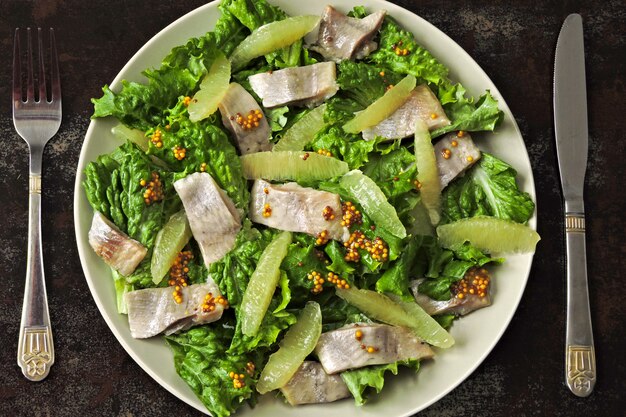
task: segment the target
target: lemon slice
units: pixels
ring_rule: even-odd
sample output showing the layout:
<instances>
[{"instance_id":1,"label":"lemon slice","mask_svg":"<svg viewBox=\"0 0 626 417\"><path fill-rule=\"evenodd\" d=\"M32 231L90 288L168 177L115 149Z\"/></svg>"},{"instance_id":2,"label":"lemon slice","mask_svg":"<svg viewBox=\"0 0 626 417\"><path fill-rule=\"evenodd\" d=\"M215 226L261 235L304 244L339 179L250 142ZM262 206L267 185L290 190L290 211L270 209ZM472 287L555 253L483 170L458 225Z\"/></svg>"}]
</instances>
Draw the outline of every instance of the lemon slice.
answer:
<instances>
[{"instance_id":1,"label":"lemon slice","mask_svg":"<svg viewBox=\"0 0 626 417\"><path fill-rule=\"evenodd\" d=\"M263 394L272 390L280 388L287 384L307 357L314 349L321 334L322 326L322 316L319 304L315 302L307 302L294 325L289 328L279 345L279 349L269 357L269 359L262 371L256 388L259 393Z\"/></svg>"},{"instance_id":2,"label":"lemon slice","mask_svg":"<svg viewBox=\"0 0 626 417\"><path fill-rule=\"evenodd\" d=\"M540 238L539 234L528 226L508 220L484 216L467 218L451 223L439 226L437 232L440 242L444 247L451 248L457 247L468 241L477 248L490 254L497 253L523 253L534 252Z\"/></svg>"},{"instance_id":3,"label":"lemon slice","mask_svg":"<svg viewBox=\"0 0 626 417\"><path fill-rule=\"evenodd\" d=\"M441 188L436 158L429 131L427 126L420 118L416 122L414 144L414 148L418 173L417 178L420 184L420 188L421 202L427 210L430 218L431 224L436 227L440 220L441 196Z\"/></svg>"},{"instance_id":4,"label":"lemon slice","mask_svg":"<svg viewBox=\"0 0 626 417\"><path fill-rule=\"evenodd\" d=\"M402 326L410 328L416 336L433 345L444 348L448 348L454 344L454 340L450 334L444 329L416 303L412 303L397 301L377 292L363 289L349 288L351 289L337 289L336 294L350 304L356 307L369 317L391 325Z\"/></svg>"},{"instance_id":5,"label":"lemon slice","mask_svg":"<svg viewBox=\"0 0 626 417\"><path fill-rule=\"evenodd\" d=\"M240 69L253 59L290 45L301 38L316 27L320 20L320 16L302 15L287 18L283 20L271 22L256 29L237 46L231 55L230 59L232 66L235 71Z\"/></svg>"},{"instance_id":6,"label":"lemon slice","mask_svg":"<svg viewBox=\"0 0 626 417\"><path fill-rule=\"evenodd\" d=\"M314 139L316 133L325 126L323 118L326 106L325 104L322 104L305 115L286 131L283 137L273 146L273 151L302 151L306 145Z\"/></svg>"},{"instance_id":7,"label":"lemon slice","mask_svg":"<svg viewBox=\"0 0 626 417\"><path fill-rule=\"evenodd\" d=\"M308 181L322 180L342 175L349 171L347 163L332 157L323 156L313 152L279 151L261 152L244 155L240 157L244 174L247 179L255 179L262 178L268 180L285 180Z\"/></svg>"},{"instance_id":8,"label":"lemon slice","mask_svg":"<svg viewBox=\"0 0 626 417\"><path fill-rule=\"evenodd\" d=\"M344 131L351 133L358 133L369 127L376 125L391 115L396 110L403 105L416 85L416 78L412 75L408 75L392 88L385 92L385 94L345 124L343 126Z\"/></svg>"},{"instance_id":9,"label":"lemon slice","mask_svg":"<svg viewBox=\"0 0 626 417\"><path fill-rule=\"evenodd\" d=\"M231 73L231 68L230 61L220 52L212 64L207 74L203 79L198 90L192 99L188 106L189 118L192 122L197 122L213 114L217 109L219 104L228 90Z\"/></svg>"},{"instance_id":10,"label":"lemon slice","mask_svg":"<svg viewBox=\"0 0 626 417\"><path fill-rule=\"evenodd\" d=\"M280 232L268 245L262 253L255 269L251 276L247 287L244 293L239 312L239 320L241 321L243 334L249 336L254 336L257 334L262 321L268 308L280 277L280 266L287 252L292 240L292 234L289 232Z\"/></svg>"},{"instance_id":11,"label":"lemon slice","mask_svg":"<svg viewBox=\"0 0 626 417\"><path fill-rule=\"evenodd\" d=\"M191 229L185 211L183 210L173 214L165 225L156 235L154 249L151 260L151 271L152 279L155 284L159 284L171 267L179 253L191 238L192 234Z\"/></svg>"}]
</instances>

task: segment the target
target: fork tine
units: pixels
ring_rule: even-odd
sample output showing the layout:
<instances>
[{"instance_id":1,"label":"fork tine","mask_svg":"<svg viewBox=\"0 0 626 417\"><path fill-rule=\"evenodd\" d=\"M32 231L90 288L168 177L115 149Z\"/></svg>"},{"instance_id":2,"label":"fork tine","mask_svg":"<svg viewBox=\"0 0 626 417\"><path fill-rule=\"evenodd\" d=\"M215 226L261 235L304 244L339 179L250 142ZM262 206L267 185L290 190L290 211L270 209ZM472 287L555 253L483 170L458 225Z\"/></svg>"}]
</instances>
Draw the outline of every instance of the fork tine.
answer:
<instances>
[{"instance_id":1,"label":"fork tine","mask_svg":"<svg viewBox=\"0 0 626 417\"><path fill-rule=\"evenodd\" d=\"M34 85L32 51L32 42L31 29L30 26L27 30L27 54L28 52L27 61L27 93L26 100L30 101L34 100Z\"/></svg>"},{"instance_id":2,"label":"fork tine","mask_svg":"<svg viewBox=\"0 0 626 417\"><path fill-rule=\"evenodd\" d=\"M38 56L39 66L38 82L39 92L39 96L38 98L40 102L47 101L46 85L45 66L44 53L42 45L42 32L41 27L37 29L38 44L38 48L39 52Z\"/></svg>"},{"instance_id":3,"label":"fork tine","mask_svg":"<svg viewBox=\"0 0 626 417\"><path fill-rule=\"evenodd\" d=\"M15 106L16 102L21 101L23 97L22 90L21 68L20 45L20 33L19 28L15 28L14 43L13 66L13 101Z\"/></svg>"},{"instance_id":4,"label":"fork tine","mask_svg":"<svg viewBox=\"0 0 626 417\"><path fill-rule=\"evenodd\" d=\"M61 101L61 87L57 53L55 37L53 28L50 28L50 46L51 68L51 101Z\"/></svg>"}]
</instances>

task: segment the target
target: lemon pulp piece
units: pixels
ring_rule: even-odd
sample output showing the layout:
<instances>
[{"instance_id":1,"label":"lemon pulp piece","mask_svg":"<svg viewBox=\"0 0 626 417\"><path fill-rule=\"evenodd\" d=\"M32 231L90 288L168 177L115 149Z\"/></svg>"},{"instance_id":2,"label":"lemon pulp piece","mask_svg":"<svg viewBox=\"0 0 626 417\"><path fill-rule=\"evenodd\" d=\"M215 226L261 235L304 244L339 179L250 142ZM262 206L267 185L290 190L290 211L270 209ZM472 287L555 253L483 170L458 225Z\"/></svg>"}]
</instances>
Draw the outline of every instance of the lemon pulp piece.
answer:
<instances>
[{"instance_id":1,"label":"lemon pulp piece","mask_svg":"<svg viewBox=\"0 0 626 417\"><path fill-rule=\"evenodd\" d=\"M237 46L230 57L233 70L239 70L253 59L290 45L298 40L315 28L319 22L320 16L302 15L287 18L283 20L271 22L256 29Z\"/></svg>"},{"instance_id":2,"label":"lemon pulp piece","mask_svg":"<svg viewBox=\"0 0 626 417\"><path fill-rule=\"evenodd\" d=\"M310 142L314 139L315 135L325 124L323 118L326 105L322 104L311 111L304 116L289 128L281 139L273 146L273 151L301 151Z\"/></svg>"},{"instance_id":3,"label":"lemon pulp piece","mask_svg":"<svg viewBox=\"0 0 626 417\"><path fill-rule=\"evenodd\" d=\"M332 157L323 156L313 152L279 151L254 153L241 156L242 167L244 172L244 176L248 179L284 180L311 181L326 179L342 175L349 171L347 163Z\"/></svg>"},{"instance_id":4,"label":"lemon pulp piece","mask_svg":"<svg viewBox=\"0 0 626 417\"><path fill-rule=\"evenodd\" d=\"M477 248L488 253L523 253L534 252L536 245L540 239L539 234L528 226L508 220L492 217L481 216L470 218L466 218L447 224L438 226L437 232L440 242L444 247L453 248L459 246L468 241Z\"/></svg>"},{"instance_id":5,"label":"lemon pulp piece","mask_svg":"<svg viewBox=\"0 0 626 417\"><path fill-rule=\"evenodd\" d=\"M321 334L322 326L322 316L320 307L318 303L309 301L305 306L294 325L290 327L281 341L279 349L269 357L269 359L262 371L257 384L257 391L262 394L281 387L287 384L307 357L314 349Z\"/></svg>"},{"instance_id":6,"label":"lemon pulp piece","mask_svg":"<svg viewBox=\"0 0 626 417\"><path fill-rule=\"evenodd\" d=\"M155 244L151 260L151 271L152 279L155 284L159 284L173 264L178 254L191 238L192 234L191 229L185 211L183 210L173 214L165 225L157 234L155 240Z\"/></svg>"},{"instance_id":7,"label":"lemon pulp piece","mask_svg":"<svg viewBox=\"0 0 626 417\"><path fill-rule=\"evenodd\" d=\"M342 126L345 132L352 133L358 133L365 129L376 125L391 115L396 110L403 105L416 85L416 80L414 76L409 74L391 89L387 90L383 96L378 99L364 110L360 112L352 119Z\"/></svg>"},{"instance_id":8,"label":"lemon pulp piece","mask_svg":"<svg viewBox=\"0 0 626 417\"><path fill-rule=\"evenodd\" d=\"M374 181L359 170L352 170L343 176L340 181L340 185L354 197L362 207L364 211L374 222L377 227L381 227L397 237L402 238L406 237L406 229L400 220L394 207L388 202L386 197L382 191Z\"/></svg>"},{"instance_id":9,"label":"lemon pulp piece","mask_svg":"<svg viewBox=\"0 0 626 417\"><path fill-rule=\"evenodd\" d=\"M422 203L428 211L432 226L436 226L440 220L441 194L441 187L436 158L429 131L427 125L419 118L416 122L414 144L414 148L418 172L417 176L420 186L420 194Z\"/></svg>"},{"instance_id":10,"label":"lemon pulp piece","mask_svg":"<svg viewBox=\"0 0 626 417\"><path fill-rule=\"evenodd\" d=\"M213 114L217 109L219 104L228 90L231 73L231 65L229 60L220 52L212 64L207 74L203 79L198 90L191 100L188 107L189 119L193 122L199 121Z\"/></svg>"},{"instance_id":11,"label":"lemon pulp piece","mask_svg":"<svg viewBox=\"0 0 626 417\"><path fill-rule=\"evenodd\" d=\"M289 232L280 232L268 245L262 253L255 269L251 276L243 296L239 311L239 320L241 321L243 334L249 336L256 336L262 321L268 308L280 277L280 266L287 252L292 240L292 234Z\"/></svg>"}]
</instances>

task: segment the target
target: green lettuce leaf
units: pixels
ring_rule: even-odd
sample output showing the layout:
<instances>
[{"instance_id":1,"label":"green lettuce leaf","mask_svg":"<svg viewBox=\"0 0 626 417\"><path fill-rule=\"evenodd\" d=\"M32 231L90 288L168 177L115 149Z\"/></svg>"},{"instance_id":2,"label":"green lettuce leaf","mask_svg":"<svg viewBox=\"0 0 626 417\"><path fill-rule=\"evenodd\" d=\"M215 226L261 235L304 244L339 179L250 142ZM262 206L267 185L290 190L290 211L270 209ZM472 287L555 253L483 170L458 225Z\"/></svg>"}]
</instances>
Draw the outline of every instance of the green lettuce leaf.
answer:
<instances>
[{"instance_id":1,"label":"green lettuce leaf","mask_svg":"<svg viewBox=\"0 0 626 417\"><path fill-rule=\"evenodd\" d=\"M329 125L341 127L345 123L353 118L355 113L364 109L365 107L360 104L355 100L348 98L335 96L326 101L326 108L324 114L324 121Z\"/></svg>"},{"instance_id":2,"label":"green lettuce leaf","mask_svg":"<svg viewBox=\"0 0 626 417\"><path fill-rule=\"evenodd\" d=\"M305 304L311 297L311 291L314 285L312 281L307 278L309 273L316 271L322 275L326 275L326 259L323 252L315 246L315 238L301 233L294 233L294 243L291 244L287 253L281 264L281 270L285 272L288 278L292 295L290 308L303 308Z\"/></svg>"},{"instance_id":3,"label":"green lettuce leaf","mask_svg":"<svg viewBox=\"0 0 626 417\"><path fill-rule=\"evenodd\" d=\"M417 168L415 155L404 147L402 147L383 155L376 153L370 154L370 160L362 167L362 172L374 180L394 206L395 201L391 198L403 195L410 191L415 191L415 186L414 182L417 177Z\"/></svg>"},{"instance_id":4,"label":"green lettuce leaf","mask_svg":"<svg viewBox=\"0 0 626 417\"><path fill-rule=\"evenodd\" d=\"M212 414L217 417L227 417L248 401L255 402L256 392L254 388L263 359L257 355L229 353L225 352L233 335L232 322L214 324L196 327L187 331L164 337L174 354L174 363L177 374L187 383L197 396ZM229 375L230 371L244 375L245 386L238 388L234 387L233 380ZM253 362L256 366L256 370L251 374L246 372L248 362Z\"/></svg>"},{"instance_id":5,"label":"green lettuce leaf","mask_svg":"<svg viewBox=\"0 0 626 417\"><path fill-rule=\"evenodd\" d=\"M238 235L233 249L220 260L211 264L209 272L212 277L228 300L231 308L237 313L250 277L254 271L261 254L276 233L274 230L266 229L260 231L252 227L250 221L246 219L241 230ZM281 307L285 296L291 298L291 294L287 295L283 289L276 291L256 336L252 337L243 335L239 320L236 325L234 335L228 351L234 353L240 354L262 348L269 347L276 342L281 332L295 322L297 316Z\"/></svg>"},{"instance_id":6,"label":"green lettuce leaf","mask_svg":"<svg viewBox=\"0 0 626 417\"><path fill-rule=\"evenodd\" d=\"M366 215L354 196L343 188L335 181L326 181L318 183L318 188L322 190L334 193L339 195L343 201L349 201L353 203L356 209L361 212L362 220L362 224L354 225L350 229L352 233L357 230L362 232L368 239L373 240L379 237L387 243L389 250L389 261L396 260L404 248L404 241L398 238L382 228L377 228L371 219ZM367 270L362 272L376 273L388 266L388 262L381 262L372 258L372 257L366 250L358 250L361 257L361 263ZM366 288L370 286L362 283L358 283L358 288Z\"/></svg>"},{"instance_id":7,"label":"green lettuce leaf","mask_svg":"<svg viewBox=\"0 0 626 417\"><path fill-rule=\"evenodd\" d=\"M379 46L376 51L369 55L367 59L377 64L385 66L398 73L403 74L413 74L418 80L418 82L427 82L431 84L437 85L446 81L448 74L448 69L431 55L431 53L418 44L412 33L404 29L392 18L387 16L380 29L378 42ZM396 53L396 49L408 51L406 55Z\"/></svg>"},{"instance_id":8,"label":"green lettuce leaf","mask_svg":"<svg viewBox=\"0 0 626 417\"><path fill-rule=\"evenodd\" d=\"M369 154L369 161L362 167L362 171L376 182L388 199L389 203L393 205L401 221L408 229L414 225L414 210L420 199L415 183L417 176L417 167L415 161L415 155L410 151L394 142L393 144L377 144L376 151Z\"/></svg>"},{"instance_id":9,"label":"green lettuce leaf","mask_svg":"<svg viewBox=\"0 0 626 417\"><path fill-rule=\"evenodd\" d=\"M419 247L419 238L411 238L398 259L394 262L392 266L383 273L376 283L376 291L383 293L391 293L399 296L406 301L414 301L413 297L409 289L410 276L415 262Z\"/></svg>"},{"instance_id":10,"label":"green lettuce leaf","mask_svg":"<svg viewBox=\"0 0 626 417\"><path fill-rule=\"evenodd\" d=\"M233 249L220 260L211 264L209 269L209 273L229 302L230 306L236 309L239 307L250 276L254 271L259 258L263 250L272 239L274 232L266 229L262 232L252 226L250 221L246 219L243 223L242 228L237 237Z\"/></svg>"},{"instance_id":11,"label":"green lettuce leaf","mask_svg":"<svg viewBox=\"0 0 626 417\"><path fill-rule=\"evenodd\" d=\"M287 17L286 13L279 8L270 4L264 0L222 0L221 7L227 10L235 16L250 32L263 25L276 21L285 19ZM303 46L303 40L301 39L289 46L273 52L265 56L267 63L274 69L292 67L316 62L308 56L308 52Z\"/></svg>"},{"instance_id":12,"label":"green lettuce leaf","mask_svg":"<svg viewBox=\"0 0 626 417\"><path fill-rule=\"evenodd\" d=\"M326 109L324 115L324 120L327 126L318 132L309 146L314 151L321 150L330 151L334 157L339 157L349 164L350 169L357 169L363 166L375 152L386 153L395 146L380 146L381 141L364 141L360 135L346 133L341 126L353 118L355 113L361 111L383 95L389 85L398 81L402 77L386 69L384 77L380 75L383 70L379 67L361 62L345 61L341 62L338 67L339 74L337 79L340 89L337 95L326 102Z\"/></svg>"},{"instance_id":13,"label":"green lettuce leaf","mask_svg":"<svg viewBox=\"0 0 626 417\"><path fill-rule=\"evenodd\" d=\"M450 286L461 279L470 268L483 266L489 263L499 264L503 262L503 258L492 258L467 243L456 250L452 251L441 248L433 237L422 236L416 262L415 277L427 277L419 286L419 292L439 301L449 300L451 296Z\"/></svg>"},{"instance_id":14,"label":"green lettuce leaf","mask_svg":"<svg viewBox=\"0 0 626 417\"><path fill-rule=\"evenodd\" d=\"M408 360L382 365L377 365L365 367L353 370L346 371L340 374L354 398L356 405L360 406L366 403L372 393L380 393L384 385L384 377L386 372L390 371L393 375L397 375L399 366L406 366L417 372L420 364L419 360Z\"/></svg>"},{"instance_id":15,"label":"green lettuce leaf","mask_svg":"<svg viewBox=\"0 0 626 417\"><path fill-rule=\"evenodd\" d=\"M345 260L345 252L340 244L336 241L330 241L324 249L332 263L326 265L326 269L341 276L342 278L352 282L351 278L356 270L355 266Z\"/></svg>"},{"instance_id":16,"label":"green lettuce leaf","mask_svg":"<svg viewBox=\"0 0 626 417\"><path fill-rule=\"evenodd\" d=\"M148 135L152 135L158 130L161 136L162 146L158 148L154 143L149 142L148 154L153 155L166 162L171 169L177 172L175 179L179 179L189 174L203 170L211 175L217 183L228 195L237 207L245 212L248 208L249 194L246 180L243 175L243 170L236 149L223 129L214 125L214 121L210 118L194 123L189 120L186 110L178 110L169 115L167 119L169 128L159 127L148 131ZM186 150L185 156L181 161L176 158L173 151L176 147ZM178 109L185 106L177 106Z\"/></svg>"},{"instance_id":17,"label":"green lettuce leaf","mask_svg":"<svg viewBox=\"0 0 626 417\"><path fill-rule=\"evenodd\" d=\"M119 314L128 314L127 307L124 296L128 292L136 290L132 284L128 284L125 278L114 269L111 268L111 272L114 282L116 294L117 308Z\"/></svg>"},{"instance_id":18,"label":"green lettuce leaf","mask_svg":"<svg viewBox=\"0 0 626 417\"><path fill-rule=\"evenodd\" d=\"M122 214L121 207L115 200L110 201L107 195L107 191L112 185L112 173L119 168L118 162L109 155L103 155L98 157L96 161L88 164L84 172L85 178L83 185L88 201L94 210L101 213L118 225L122 230L126 230L126 220ZM119 216L117 222L113 216Z\"/></svg>"},{"instance_id":19,"label":"green lettuce leaf","mask_svg":"<svg viewBox=\"0 0 626 417\"><path fill-rule=\"evenodd\" d=\"M459 84L450 87L454 92L456 99L444 105L444 110L451 121L450 125L437 129L431 133L431 137L437 137L449 132L462 130L467 131L493 131L497 125L501 122L504 116L503 112L499 110L497 101L488 90L475 104L473 98L466 98L465 93L465 89ZM444 86L439 89L443 90Z\"/></svg>"},{"instance_id":20,"label":"green lettuce leaf","mask_svg":"<svg viewBox=\"0 0 626 417\"><path fill-rule=\"evenodd\" d=\"M450 286L461 279L470 268L483 266L488 263L502 263L503 259L489 257L468 243L453 251L441 248L435 237L418 235L409 238L399 258L390 264L389 268L385 270L375 283L377 292L395 294L410 302L414 298L409 290L410 280L422 277L428 278L419 286L420 292L438 300L446 300L451 297Z\"/></svg>"},{"instance_id":21,"label":"green lettuce leaf","mask_svg":"<svg viewBox=\"0 0 626 417\"><path fill-rule=\"evenodd\" d=\"M267 119L271 129L273 133L274 132L282 131L288 122L289 119L286 115L290 110L288 106L284 106L271 109L267 109L266 112Z\"/></svg>"},{"instance_id":22,"label":"green lettuce leaf","mask_svg":"<svg viewBox=\"0 0 626 417\"><path fill-rule=\"evenodd\" d=\"M376 146L376 141L365 141L358 135L346 133L341 126L329 125L318 132L313 140L307 147L314 151L322 150L331 152L332 156L338 157L347 163L350 169L357 169L369 160L369 156Z\"/></svg>"},{"instance_id":23,"label":"green lettuce leaf","mask_svg":"<svg viewBox=\"0 0 626 417\"><path fill-rule=\"evenodd\" d=\"M225 0L220 3L223 9L227 10L239 20L244 26L248 28L250 32L265 24L275 21L284 19L288 16L278 7L270 4L264 0Z\"/></svg>"},{"instance_id":24,"label":"green lettuce leaf","mask_svg":"<svg viewBox=\"0 0 626 417\"><path fill-rule=\"evenodd\" d=\"M296 315L291 311L281 309L281 301L284 296L275 294L264 317L258 332L255 336L248 336L243 334L241 327L241 320L237 321L234 336L228 349L228 353L243 354L247 352L262 351L266 351L277 342L281 333L297 321Z\"/></svg>"},{"instance_id":25,"label":"green lettuce leaf","mask_svg":"<svg viewBox=\"0 0 626 417\"><path fill-rule=\"evenodd\" d=\"M509 165L488 153L483 153L480 161L463 176L454 181L442 193L442 224L451 222L463 218L484 215L507 219L520 223L526 223L533 214L535 205L529 194L519 190L516 181L517 172Z\"/></svg>"},{"instance_id":26,"label":"green lettuce leaf","mask_svg":"<svg viewBox=\"0 0 626 417\"><path fill-rule=\"evenodd\" d=\"M456 130L477 131L485 130L492 131L503 118L503 113L498 109L497 102L488 91L475 102L473 98L467 97L465 88L460 84L451 82L448 76L448 69L426 50L417 43L412 33L402 28L391 17L387 16L380 30L379 48L369 56L367 60L389 68L398 74L412 74L418 79L418 83L426 82L434 89L448 117L451 121L451 125L436 130L431 133L432 137L437 137L445 133ZM407 53L396 53L406 49Z\"/></svg>"},{"instance_id":27,"label":"green lettuce leaf","mask_svg":"<svg viewBox=\"0 0 626 417\"><path fill-rule=\"evenodd\" d=\"M337 82L340 88L342 96L354 100L363 108L367 107L384 94L390 85L394 85L404 77L383 67L361 62L356 62L349 60L344 60L339 63L338 70Z\"/></svg>"},{"instance_id":28,"label":"green lettuce leaf","mask_svg":"<svg viewBox=\"0 0 626 417\"><path fill-rule=\"evenodd\" d=\"M114 116L127 126L145 131L155 126L166 124L164 110L174 106L180 96L192 95L215 58L218 50L228 55L247 35L248 31L225 7L219 5L222 14L217 22L214 30L201 37L191 39L184 45L174 48L164 60L160 68L146 70L142 73L146 79L145 83L122 81L122 89L116 93L107 86L103 86L103 97L92 100L94 107L92 118Z\"/></svg>"},{"instance_id":29,"label":"green lettuce leaf","mask_svg":"<svg viewBox=\"0 0 626 417\"><path fill-rule=\"evenodd\" d=\"M156 164L132 142L127 142L108 155L103 155L86 167L83 185L88 199L93 209L99 211L116 224L118 228L132 238L138 241L148 249L147 255L134 272L126 278L128 284L136 284L138 288L152 287L150 269L150 261L156 235L172 214L181 208L180 200L173 188L173 173ZM162 184L163 200L146 204L143 196L145 188L140 184L141 180L151 181L152 173L158 174Z\"/></svg>"}]
</instances>

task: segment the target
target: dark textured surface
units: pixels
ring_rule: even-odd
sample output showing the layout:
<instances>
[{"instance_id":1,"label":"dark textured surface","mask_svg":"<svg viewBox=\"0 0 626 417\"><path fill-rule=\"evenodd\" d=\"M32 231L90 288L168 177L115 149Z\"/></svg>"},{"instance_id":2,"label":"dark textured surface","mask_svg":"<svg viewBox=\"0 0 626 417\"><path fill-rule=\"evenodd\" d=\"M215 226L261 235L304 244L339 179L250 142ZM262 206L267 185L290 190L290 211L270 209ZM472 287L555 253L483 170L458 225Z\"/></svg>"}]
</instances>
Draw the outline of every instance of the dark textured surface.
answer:
<instances>
[{"instance_id":1,"label":"dark textured surface","mask_svg":"<svg viewBox=\"0 0 626 417\"><path fill-rule=\"evenodd\" d=\"M626 194L623 188L626 121L623 102L626 73L626 7L622 1L494 1L438 1L396 1L435 24L462 46L490 76L508 103L523 133L533 166L538 196L540 244L522 302L508 330L486 360L469 378L442 400L423 411L419 416L624 416L626 410L624 307L623 295L626 248L625 226L621 216L626 210ZM163 389L130 359L101 318L84 279L75 244L72 211L73 187L78 156L91 113L90 97L99 96L101 85L111 81L127 60L160 29L201 4L202 0L157 1L1 0L0 7L0 159L0 274L4 283L0 296L0 416L67 416L196 415L200 414ZM591 397L581 400L570 394L563 382L564 313L565 309L564 254L561 201L552 124L552 73L555 41L563 19L572 11L583 14L587 55L590 149L587 176L587 245L590 291L599 380ZM11 65L13 28L28 25L56 27L64 95L64 120L58 135L49 143L44 157L43 240L50 312L54 328L57 359L49 377L42 383L27 383L16 364L15 357L24 282L26 250L28 169L27 147L13 130L10 103Z\"/></svg>"}]
</instances>

